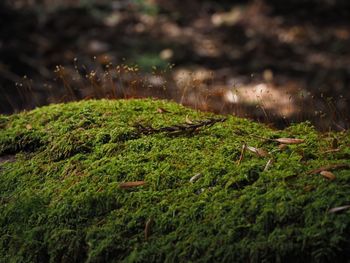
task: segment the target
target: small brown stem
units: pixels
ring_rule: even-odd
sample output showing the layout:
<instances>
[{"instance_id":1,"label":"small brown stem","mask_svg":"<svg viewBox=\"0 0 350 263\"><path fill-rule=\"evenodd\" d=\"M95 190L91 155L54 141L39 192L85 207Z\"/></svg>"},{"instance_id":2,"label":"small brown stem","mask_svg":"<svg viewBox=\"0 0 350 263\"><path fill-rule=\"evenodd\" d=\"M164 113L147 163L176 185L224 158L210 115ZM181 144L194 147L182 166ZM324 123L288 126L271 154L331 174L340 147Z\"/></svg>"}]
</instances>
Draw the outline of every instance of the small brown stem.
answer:
<instances>
[{"instance_id":1,"label":"small brown stem","mask_svg":"<svg viewBox=\"0 0 350 263\"><path fill-rule=\"evenodd\" d=\"M240 165L244 158L244 156L247 146L245 142L242 147L242 148L239 160L238 160L237 164Z\"/></svg>"},{"instance_id":2,"label":"small brown stem","mask_svg":"<svg viewBox=\"0 0 350 263\"><path fill-rule=\"evenodd\" d=\"M330 164L332 165L327 165L319 168L317 169L312 170L306 173L309 174L317 174L323 171L326 171L340 169L345 168L349 169L350 167L350 165L348 164Z\"/></svg>"}]
</instances>

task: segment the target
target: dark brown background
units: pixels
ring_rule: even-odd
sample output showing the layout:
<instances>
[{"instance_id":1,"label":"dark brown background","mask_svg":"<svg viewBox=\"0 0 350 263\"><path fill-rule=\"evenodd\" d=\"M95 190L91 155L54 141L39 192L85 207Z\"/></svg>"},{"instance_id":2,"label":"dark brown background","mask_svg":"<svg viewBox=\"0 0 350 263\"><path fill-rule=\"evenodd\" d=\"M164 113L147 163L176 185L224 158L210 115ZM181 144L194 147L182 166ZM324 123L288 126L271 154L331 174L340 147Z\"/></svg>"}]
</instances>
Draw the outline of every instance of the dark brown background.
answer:
<instances>
[{"instance_id":1,"label":"dark brown background","mask_svg":"<svg viewBox=\"0 0 350 263\"><path fill-rule=\"evenodd\" d=\"M246 116L281 127L296 121L310 120L321 129L326 130L330 128L340 130L348 128L349 107L350 55L350 2L345 0L229 1L132 0L110 1L80 1L68 0L59 2L50 0L0 1L0 112L8 114L46 104L90 98L126 98L150 96L171 99L199 109ZM138 65L137 72L134 65Z\"/></svg>"}]
</instances>

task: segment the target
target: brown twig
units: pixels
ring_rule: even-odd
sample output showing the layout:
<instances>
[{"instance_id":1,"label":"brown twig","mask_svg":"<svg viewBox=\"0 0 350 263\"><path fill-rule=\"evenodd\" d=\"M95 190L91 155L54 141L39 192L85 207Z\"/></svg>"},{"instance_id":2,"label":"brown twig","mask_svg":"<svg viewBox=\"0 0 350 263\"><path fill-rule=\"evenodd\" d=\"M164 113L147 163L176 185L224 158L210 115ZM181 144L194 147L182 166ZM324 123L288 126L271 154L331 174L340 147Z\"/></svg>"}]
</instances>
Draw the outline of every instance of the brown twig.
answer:
<instances>
[{"instance_id":1,"label":"brown twig","mask_svg":"<svg viewBox=\"0 0 350 263\"><path fill-rule=\"evenodd\" d=\"M345 168L349 169L350 167L350 165L348 164L330 164L332 165L327 165L319 168L317 169L312 170L306 173L309 174L317 174L323 171L326 171L340 169Z\"/></svg>"},{"instance_id":2,"label":"brown twig","mask_svg":"<svg viewBox=\"0 0 350 263\"><path fill-rule=\"evenodd\" d=\"M151 234L151 227L153 223L153 219L152 217L148 219L145 224L144 235L146 242Z\"/></svg>"},{"instance_id":3,"label":"brown twig","mask_svg":"<svg viewBox=\"0 0 350 263\"><path fill-rule=\"evenodd\" d=\"M247 146L245 142L242 146L241 153L238 161L237 164L240 165L244 158L244 156Z\"/></svg>"},{"instance_id":4,"label":"brown twig","mask_svg":"<svg viewBox=\"0 0 350 263\"><path fill-rule=\"evenodd\" d=\"M305 140L304 139L292 138L269 138L253 134L249 133L246 132L240 129L236 129L236 130L234 133L238 135L248 135L255 138L266 141L275 142L277 142L281 144L299 144L305 142Z\"/></svg>"},{"instance_id":5,"label":"brown twig","mask_svg":"<svg viewBox=\"0 0 350 263\"><path fill-rule=\"evenodd\" d=\"M336 149L330 149L319 153L321 154L325 154L338 152L341 150L338 148Z\"/></svg>"},{"instance_id":6,"label":"brown twig","mask_svg":"<svg viewBox=\"0 0 350 263\"><path fill-rule=\"evenodd\" d=\"M154 134L158 133L162 133L164 132L170 135L176 135L186 133L190 133L204 127L210 127L214 125L215 123L222 122L226 121L227 118L213 118L209 119L200 121L193 121L193 123L183 123L171 126L169 126L158 128L154 128L151 126L145 126L139 123L134 125L134 126L137 130L137 132L146 135Z\"/></svg>"}]
</instances>

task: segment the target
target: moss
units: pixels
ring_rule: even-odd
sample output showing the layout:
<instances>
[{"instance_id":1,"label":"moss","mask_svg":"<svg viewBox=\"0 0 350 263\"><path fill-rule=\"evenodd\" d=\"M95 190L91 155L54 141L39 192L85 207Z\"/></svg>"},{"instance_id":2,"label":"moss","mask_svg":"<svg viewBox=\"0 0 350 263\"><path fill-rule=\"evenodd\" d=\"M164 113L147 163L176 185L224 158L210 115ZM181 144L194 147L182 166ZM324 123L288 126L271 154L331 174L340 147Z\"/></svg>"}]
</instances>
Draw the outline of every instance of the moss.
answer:
<instances>
[{"instance_id":1,"label":"moss","mask_svg":"<svg viewBox=\"0 0 350 263\"><path fill-rule=\"evenodd\" d=\"M336 179L332 181L307 172L324 165L342 163L349 163L349 133L320 134L308 123L297 124L281 131L273 130L263 125L231 116L225 121L187 133L171 136L165 132L143 135L135 127L139 124L159 128L185 124L187 120L205 120L217 116L207 113L197 112L171 102L148 100L100 100L54 105L10 116L0 116L0 156L15 154L15 161L0 162L0 262L169 262L189 261L208 262L272 262L325 262L332 261L343 262L350 257L350 210L334 213L328 213L330 208L349 204L350 188L350 172L346 168L334 171ZM239 163L243 143L250 146L263 148L270 152L271 156L259 157L247 151L244 159ZM290 137L305 139L305 143L290 145L281 150L271 138ZM122 190L118 184L131 181L146 181L144 186ZM331 147L335 137L340 150L330 154L324 153ZM267 170L263 168L272 155L275 163ZM190 179L199 172L202 176L191 184ZM156 108L165 108L167 112L159 113Z\"/></svg>"}]
</instances>

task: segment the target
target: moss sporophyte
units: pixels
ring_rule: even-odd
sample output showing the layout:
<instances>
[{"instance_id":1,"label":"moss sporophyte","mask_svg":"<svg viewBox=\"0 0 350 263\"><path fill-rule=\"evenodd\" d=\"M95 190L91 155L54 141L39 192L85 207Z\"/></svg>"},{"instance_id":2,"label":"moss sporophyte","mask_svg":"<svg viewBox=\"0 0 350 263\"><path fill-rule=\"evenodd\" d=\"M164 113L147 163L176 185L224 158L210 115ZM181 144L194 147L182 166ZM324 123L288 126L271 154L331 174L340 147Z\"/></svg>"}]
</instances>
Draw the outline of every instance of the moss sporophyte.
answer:
<instances>
[{"instance_id":1,"label":"moss sporophyte","mask_svg":"<svg viewBox=\"0 0 350 263\"><path fill-rule=\"evenodd\" d=\"M0 116L0 262L252 262L344 262L350 258L350 148L349 132L320 134L308 123L293 125L284 130L275 130L249 120L194 111L171 102L150 100L94 100L49 106L9 116Z\"/></svg>"}]
</instances>

